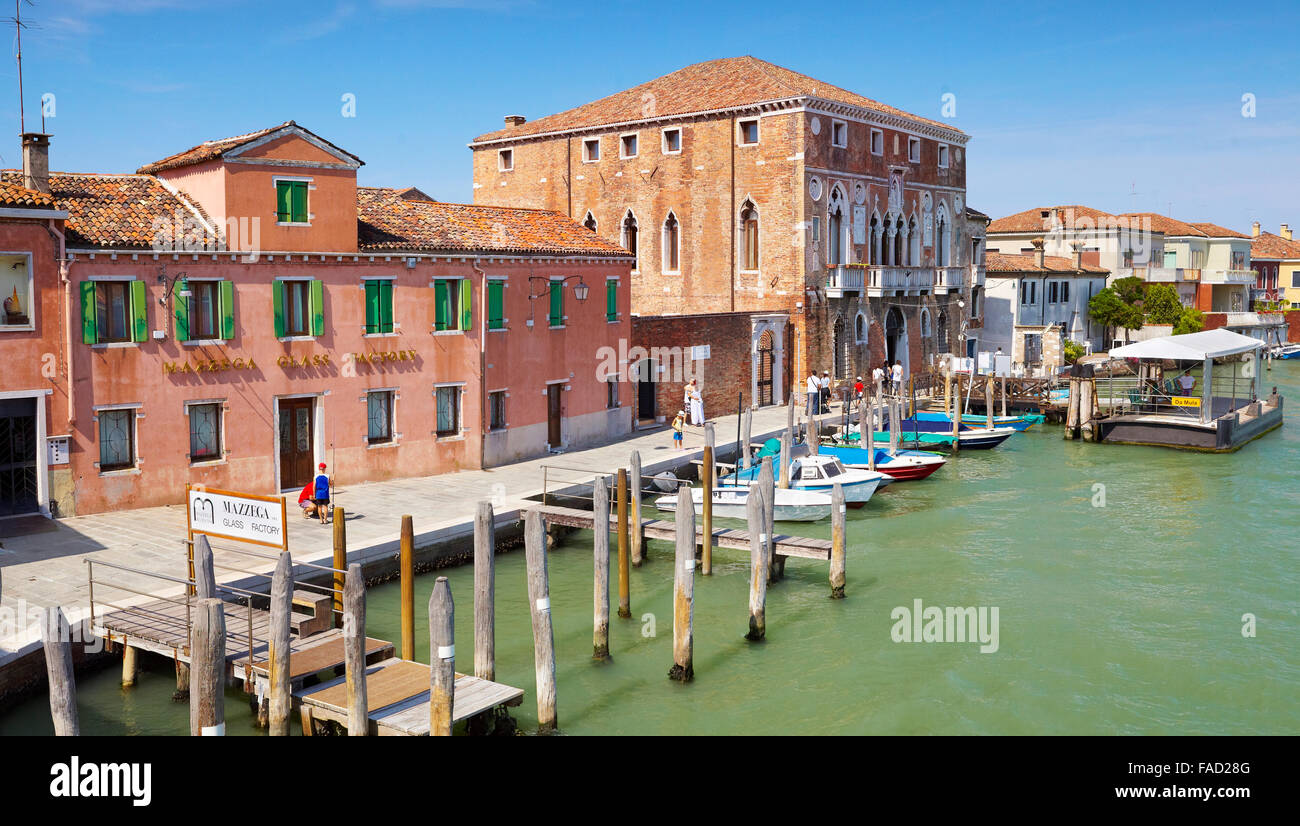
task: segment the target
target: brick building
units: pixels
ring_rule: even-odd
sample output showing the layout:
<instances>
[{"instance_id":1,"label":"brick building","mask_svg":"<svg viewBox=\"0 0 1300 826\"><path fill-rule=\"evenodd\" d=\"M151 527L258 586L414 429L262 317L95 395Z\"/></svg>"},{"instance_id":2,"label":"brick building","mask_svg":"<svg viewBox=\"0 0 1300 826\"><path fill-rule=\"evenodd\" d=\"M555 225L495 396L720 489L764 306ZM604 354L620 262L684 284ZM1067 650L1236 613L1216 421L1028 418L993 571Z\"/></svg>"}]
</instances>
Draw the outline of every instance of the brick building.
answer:
<instances>
[{"instance_id":1,"label":"brick building","mask_svg":"<svg viewBox=\"0 0 1300 826\"><path fill-rule=\"evenodd\" d=\"M695 343L718 346L715 313L752 313L749 335L730 329L726 335L751 342L751 388L764 362L757 349L769 328L782 351L783 387L771 400L780 403L793 377L821 368L847 380L883 358L902 360L909 370L919 369L940 351L964 352L982 286L982 216L968 214L965 201L966 135L947 124L919 117L750 56L702 62L586 105L531 121L517 115L506 118L505 128L478 136L472 143L475 202L550 209L564 213L636 255L631 279L633 312L646 316L695 315Z\"/></svg>"},{"instance_id":2,"label":"brick building","mask_svg":"<svg viewBox=\"0 0 1300 826\"><path fill-rule=\"evenodd\" d=\"M627 253L556 212L441 203L416 189L357 187L359 159L290 121L270 129L205 143L126 175L48 173L48 136L24 136L25 170L0 174L0 228L7 262L36 275L28 295L0 328L0 355L10 367L0 399L0 436L21 427L35 436L0 446L0 454L21 452L21 479L36 486L35 497L16 492L0 465L0 511L70 515L181 502L187 482L252 492L297 491L325 461L337 484L417 476L496 464L607 438L632 429L630 396L599 373L598 350L626 340L630 333Z\"/></svg>"}]
</instances>

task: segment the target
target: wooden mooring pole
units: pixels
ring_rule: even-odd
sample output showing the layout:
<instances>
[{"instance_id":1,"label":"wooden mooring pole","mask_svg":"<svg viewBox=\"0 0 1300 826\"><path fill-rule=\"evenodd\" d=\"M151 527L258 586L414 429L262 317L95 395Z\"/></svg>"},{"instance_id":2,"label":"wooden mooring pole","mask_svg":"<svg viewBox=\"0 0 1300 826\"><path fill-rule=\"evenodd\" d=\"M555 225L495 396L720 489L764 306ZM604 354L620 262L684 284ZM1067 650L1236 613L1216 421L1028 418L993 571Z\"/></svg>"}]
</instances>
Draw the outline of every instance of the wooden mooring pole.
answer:
<instances>
[{"instance_id":1,"label":"wooden mooring pole","mask_svg":"<svg viewBox=\"0 0 1300 826\"><path fill-rule=\"evenodd\" d=\"M644 560L644 535L642 502L644 490L644 485L639 451L633 451L630 458L631 470L630 486L631 490L631 566L640 567ZM605 512L608 513L608 501Z\"/></svg>"},{"instance_id":2,"label":"wooden mooring pole","mask_svg":"<svg viewBox=\"0 0 1300 826\"><path fill-rule=\"evenodd\" d=\"M610 659L609 646L609 574L610 560L609 537L609 495L608 484L603 476L597 476L593 486L594 581L593 586L593 660L606 661Z\"/></svg>"},{"instance_id":3,"label":"wooden mooring pole","mask_svg":"<svg viewBox=\"0 0 1300 826\"><path fill-rule=\"evenodd\" d=\"M706 445L703 452L702 475L703 498L702 505L703 528L701 540L702 547L701 564L702 575L710 575L712 567L713 525L712 511L713 481L713 448ZM682 500L679 499L679 509ZM693 513L693 503L690 509Z\"/></svg>"},{"instance_id":4,"label":"wooden mooring pole","mask_svg":"<svg viewBox=\"0 0 1300 826\"><path fill-rule=\"evenodd\" d=\"M401 525L399 560L400 584L401 659L415 660L414 617L414 551L413 520L411 515L403 515Z\"/></svg>"},{"instance_id":5,"label":"wooden mooring pole","mask_svg":"<svg viewBox=\"0 0 1300 826\"><path fill-rule=\"evenodd\" d=\"M747 517L751 556L751 577L749 595L749 626L746 639L752 641L762 641L765 637L765 610L766 592L769 575L769 558L766 547L768 542L763 484L751 483L747 503Z\"/></svg>"},{"instance_id":6,"label":"wooden mooring pole","mask_svg":"<svg viewBox=\"0 0 1300 826\"><path fill-rule=\"evenodd\" d=\"M790 481L790 468L793 440L793 428L787 428L782 435L781 441L778 473L779 477L779 487L788 489ZM765 457L765 461L770 457Z\"/></svg>"},{"instance_id":7,"label":"wooden mooring pole","mask_svg":"<svg viewBox=\"0 0 1300 826\"><path fill-rule=\"evenodd\" d=\"M345 509L335 506L332 513L333 526L332 545L333 557L332 566L335 570L333 577L333 608L335 615L335 627L340 629L343 625L345 580L344 571L350 570L347 561L346 518Z\"/></svg>"},{"instance_id":8,"label":"wooden mooring pole","mask_svg":"<svg viewBox=\"0 0 1300 826\"><path fill-rule=\"evenodd\" d=\"M831 504L831 542L830 575L831 599L842 599L845 595L846 573L846 506L842 486L837 483L832 487Z\"/></svg>"},{"instance_id":9,"label":"wooden mooring pole","mask_svg":"<svg viewBox=\"0 0 1300 826\"><path fill-rule=\"evenodd\" d=\"M292 610L292 561L288 551L280 553L272 578L269 612L269 694L268 717L269 733L273 736L288 736L292 699L290 684L290 629ZM221 661L224 665L224 648L221 648Z\"/></svg>"},{"instance_id":10,"label":"wooden mooring pole","mask_svg":"<svg viewBox=\"0 0 1300 826\"><path fill-rule=\"evenodd\" d=\"M765 546L766 565L769 576L769 582L775 582L778 575L776 569L774 533L774 508L776 489L775 477L772 463L774 457L769 456L764 457L758 480L763 493L762 503L764 511L763 532L766 537Z\"/></svg>"},{"instance_id":11,"label":"wooden mooring pole","mask_svg":"<svg viewBox=\"0 0 1300 826\"><path fill-rule=\"evenodd\" d=\"M478 502L475 518L474 539L474 637L475 641L474 662L475 677L490 681L495 681L495 629L494 625L495 567L495 536L494 513L491 501L485 499Z\"/></svg>"},{"instance_id":12,"label":"wooden mooring pole","mask_svg":"<svg viewBox=\"0 0 1300 826\"><path fill-rule=\"evenodd\" d=\"M987 427L991 429L994 427L994 401L995 397L994 388L994 380L991 374L986 377L985 388Z\"/></svg>"},{"instance_id":13,"label":"wooden mooring pole","mask_svg":"<svg viewBox=\"0 0 1300 826\"><path fill-rule=\"evenodd\" d=\"M669 678L682 682L693 680L693 599L696 538L694 513L689 486L683 484L679 486L675 525L676 534L673 616L673 649L674 663L669 672Z\"/></svg>"},{"instance_id":14,"label":"wooden mooring pole","mask_svg":"<svg viewBox=\"0 0 1300 826\"><path fill-rule=\"evenodd\" d=\"M41 624L41 638L44 651L49 688L49 701L55 736L79 736L79 726L74 669L72 660L70 628L62 609L58 606L45 609Z\"/></svg>"},{"instance_id":15,"label":"wooden mooring pole","mask_svg":"<svg viewBox=\"0 0 1300 826\"><path fill-rule=\"evenodd\" d=\"M194 595L201 599L217 597L213 553L207 535L199 534L194 542L193 555Z\"/></svg>"},{"instance_id":16,"label":"wooden mooring pole","mask_svg":"<svg viewBox=\"0 0 1300 826\"><path fill-rule=\"evenodd\" d=\"M1069 383L1067 409L1064 436L1065 440L1073 440L1078 437L1080 402L1080 379L1071 376Z\"/></svg>"},{"instance_id":17,"label":"wooden mooring pole","mask_svg":"<svg viewBox=\"0 0 1300 826\"><path fill-rule=\"evenodd\" d=\"M343 628L348 720L348 736L366 736L369 732L366 674L365 631L366 619L365 584L359 562L348 566L343 595ZM335 518L340 518L336 507Z\"/></svg>"},{"instance_id":18,"label":"wooden mooring pole","mask_svg":"<svg viewBox=\"0 0 1300 826\"><path fill-rule=\"evenodd\" d=\"M557 726L556 699L556 664L547 572L545 523L537 510L528 510L525 519L525 540L528 592L534 640L536 690L537 697L539 730L543 732L554 731Z\"/></svg>"},{"instance_id":19,"label":"wooden mooring pole","mask_svg":"<svg viewBox=\"0 0 1300 826\"><path fill-rule=\"evenodd\" d=\"M454 603L449 583L446 577L437 577L428 603L428 615L430 634L430 736L452 736L455 672Z\"/></svg>"},{"instance_id":20,"label":"wooden mooring pole","mask_svg":"<svg viewBox=\"0 0 1300 826\"><path fill-rule=\"evenodd\" d=\"M215 598L199 599L195 607L191 632L191 687L190 720L191 736L221 736L225 734L224 708L225 646L226 633L222 601ZM287 716L284 727L283 734L287 734Z\"/></svg>"},{"instance_id":21,"label":"wooden mooring pole","mask_svg":"<svg viewBox=\"0 0 1300 826\"><path fill-rule=\"evenodd\" d=\"M745 409L742 414L741 423L741 437L738 454L736 460L738 466L742 469L748 469L752 464L750 445L752 438L752 409Z\"/></svg>"},{"instance_id":22,"label":"wooden mooring pole","mask_svg":"<svg viewBox=\"0 0 1300 826\"><path fill-rule=\"evenodd\" d=\"M1007 414L1007 381L1005 376L1000 377L1001 395L1001 414L1004 418Z\"/></svg>"},{"instance_id":23,"label":"wooden mooring pole","mask_svg":"<svg viewBox=\"0 0 1300 826\"><path fill-rule=\"evenodd\" d=\"M629 534L628 515L628 476L626 468L619 468L616 475L617 495L617 542L619 569L619 602L618 617L623 618L631 618L630 601Z\"/></svg>"}]
</instances>

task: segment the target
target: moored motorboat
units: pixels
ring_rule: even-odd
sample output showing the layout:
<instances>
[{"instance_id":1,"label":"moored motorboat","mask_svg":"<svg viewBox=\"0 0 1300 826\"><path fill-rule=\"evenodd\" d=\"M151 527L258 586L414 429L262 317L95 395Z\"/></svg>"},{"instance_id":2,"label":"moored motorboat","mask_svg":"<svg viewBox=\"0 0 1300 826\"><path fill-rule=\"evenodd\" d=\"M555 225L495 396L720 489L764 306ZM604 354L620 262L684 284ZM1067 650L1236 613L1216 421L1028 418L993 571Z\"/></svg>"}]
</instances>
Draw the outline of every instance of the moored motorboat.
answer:
<instances>
[{"instance_id":1,"label":"moored motorboat","mask_svg":"<svg viewBox=\"0 0 1300 826\"><path fill-rule=\"evenodd\" d=\"M875 455L875 469L890 476L896 481L914 481L928 477L947 462L943 457L934 452L915 450L900 450L892 454L886 448L871 448ZM871 456L868 449L847 445L822 445L819 449L820 453L837 457L846 468L855 469L870 469Z\"/></svg>"},{"instance_id":2,"label":"moored motorboat","mask_svg":"<svg viewBox=\"0 0 1300 826\"><path fill-rule=\"evenodd\" d=\"M909 417L900 419L898 438L899 444L916 443L951 447L955 438L959 439L959 448L963 450L995 448L1016 432L1012 427L978 428L964 424L958 425L958 435L954 437L952 420L934 421ZM890 422L886 418L884 430L874 432L874 441L888 443Z\"/></svg>"},{"instance_id":3,"label":"moored motorboat","mask_svg":"<svg viewBox=\"0 0 1300 826\"><path fill-rule=\"evenodd\" d=\"M828 517L831 512L831 497L825 493L793 488L776 488L773 509L773 521L791 521L812 522ZM714 516L739 519L747 519L749 488L722 486L712 492L712 512ZM655 506L661 510L676 511L680 491L661 496L655 502ZM695 511L698 515L703 513L704 490L693 486L690 490Z\"/></svg>"},{"instance_id":4,"label":"moored motorboat","mask_svg":"<svg viewBox=\"0 0 1300 826\"><path fill-rule=\"evenodd\" d=\"M1300 358L1300 343L1289 343L1275 346L1269 349L1268 354L1275 359L1293 359Z\"/></svg>"},{"instance_id":5,"label":"moored motorboat","mask_svg":"<svg viewBox=\"0 0 1300 826\"><path fill-rule=\"evenodd\" d=\"M878 488L894 480L882 472L857 469L848 469L833 455L807 454L790 459L790 488L829 494L837 483L841 486L846 503L851 506L859 507L867 502ZM759 466L754 466L718 480L720 487L731 486L747 486L758 478ZM774 460L779 462L781 458L778 453Z\"/></svg>"},{"instance_id":6,"label":"moored motorboat","mask_svg":"<svg viewBox=\"0 0 1300 826\"><path fill-rule=\"evenodd\" d=\"M1026 413L1014 416L993 416L994 427L1010 427L1019 432L1023 432L1044 421L1045 417L1041 414ZM950 426L952 421L951 414L940 411L922 411L915 413L915 418L922 421L944 422ZM987 415L965 414L961 418L962 424L978 428L987 427L988 421Z\"/></svg>"}]
</instances>

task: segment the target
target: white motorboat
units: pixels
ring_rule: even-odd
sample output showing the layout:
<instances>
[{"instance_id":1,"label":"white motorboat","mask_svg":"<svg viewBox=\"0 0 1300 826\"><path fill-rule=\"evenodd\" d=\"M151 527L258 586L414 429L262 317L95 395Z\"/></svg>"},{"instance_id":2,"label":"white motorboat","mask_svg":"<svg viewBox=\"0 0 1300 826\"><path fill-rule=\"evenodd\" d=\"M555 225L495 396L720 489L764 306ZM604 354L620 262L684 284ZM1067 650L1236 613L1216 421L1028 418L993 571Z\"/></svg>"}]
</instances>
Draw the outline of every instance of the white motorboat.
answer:
<instances>
[{"instance_id":1,"label":"white motorboat","mask_svg":"<svg viewBox=\"0 0 1300 826\"><path fill-rule=\"evenodd\" d=\"M791 488L787 489L776 488L773 512L774 521L807 522L815 521L828 517L831 512L831 498L829 494ZM719 487L713 491L712 510L714 516L745 520L747 516L749 487ZM661 510L674 511L677 507L679 492L658 497L654 505ZM704 491L698 487L690 488L695 512L700 515L703 511Z\"/></svg>"}]
</instances>

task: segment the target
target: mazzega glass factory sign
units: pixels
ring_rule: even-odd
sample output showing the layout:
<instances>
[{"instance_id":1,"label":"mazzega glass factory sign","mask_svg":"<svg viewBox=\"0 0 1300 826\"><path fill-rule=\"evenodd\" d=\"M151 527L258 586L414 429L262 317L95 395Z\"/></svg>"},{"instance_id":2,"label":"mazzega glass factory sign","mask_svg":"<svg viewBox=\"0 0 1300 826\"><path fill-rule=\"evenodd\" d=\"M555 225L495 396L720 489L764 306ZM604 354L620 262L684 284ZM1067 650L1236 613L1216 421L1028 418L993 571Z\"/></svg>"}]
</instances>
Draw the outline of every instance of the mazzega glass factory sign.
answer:
<instances>
[{"instance_id":1,"label":"mazzega glass factory sign","mask_svg":"<svg viewBox=\"0 0 1300 826\"><path fill-rule=\"evenodd\" d=\"M202 533L282 548L285 540L284 507L283 498L216 490L197 486L188 488L188 520L191 533Z\"/></svg>"}]
</instances>

